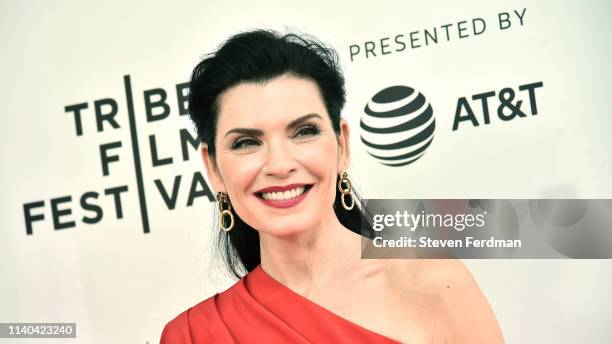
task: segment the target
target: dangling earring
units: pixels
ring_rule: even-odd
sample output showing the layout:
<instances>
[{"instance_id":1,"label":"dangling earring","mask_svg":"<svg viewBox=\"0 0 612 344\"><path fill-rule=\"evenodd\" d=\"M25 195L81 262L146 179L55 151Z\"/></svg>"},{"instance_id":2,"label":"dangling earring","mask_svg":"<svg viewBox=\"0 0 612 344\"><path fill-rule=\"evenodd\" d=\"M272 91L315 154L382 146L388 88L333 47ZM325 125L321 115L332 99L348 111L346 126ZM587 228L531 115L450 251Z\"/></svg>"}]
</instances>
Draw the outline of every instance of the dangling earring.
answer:
<instances>
[{"instance_id":1,"label":"dangling earring","mask_svg":"<svg viewBox=\"0 0 612 344\"><path fill-rule=\"evenodd\" d=\"M220 220L219 218L221 228L226 232L228 232L233 228L234 224L234 219L233 215L231 211L231 205L228 197L225 192L217 192L218 207L220 212ZM230 223L228 227L223 226L225 225L224 216L229 216ZM227 206L227 209L223 209L224 202Z\"/></svg>"},{"instance_id":2,"label":"dangling earring","mask_svg":"<svg viewBox=\"0 0 612 344\"><path fill-rule=\"evenodd\" d=\"M340 176L340 179L338 183L338 189L341 193L341 199L342 205L346 210L350 210L353 208L354 204L354 199L352 191L352 185L349 179L346 171L343 171ZM350 207L346 205L344 196L349 194L351 202L350 201ZM346 183L347 187L347 189L343 189L342 187L342 183Z\"/></svg>"}]
</instances>

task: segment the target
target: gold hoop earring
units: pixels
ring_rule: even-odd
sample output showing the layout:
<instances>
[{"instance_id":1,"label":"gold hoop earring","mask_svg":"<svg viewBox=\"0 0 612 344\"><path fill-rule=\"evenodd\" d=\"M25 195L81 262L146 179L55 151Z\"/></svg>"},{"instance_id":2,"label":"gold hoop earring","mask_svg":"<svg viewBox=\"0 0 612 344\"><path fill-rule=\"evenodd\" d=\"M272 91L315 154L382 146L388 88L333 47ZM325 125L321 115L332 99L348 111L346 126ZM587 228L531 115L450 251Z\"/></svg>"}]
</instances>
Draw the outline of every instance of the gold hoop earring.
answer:
<instances>
[{"instance_id":1,"label":"gold hoop earring","mask_svg":"<svg viewBox=\"0 0 612 344\"><path fill-rule=\"evenodd\" d=\"M221 229L226 232L228 232L233 228L234 224L234 217L231 211L231 205L228 197L225 192L217 192L218 207L220 212L220 216L219 220ZM224 216L229 216L230 223L228 227L225 226ZM223 206L225 204L227 205L227 209L224 209Z\"/></svg>"},{"instance_id":2,"label":"gold hoop earring","mask_svg":"<svg viewBox=\"0 0 612 344\"><path fill-rule=\"evenodd\" d=\"M352 184L350 180L348 178L347 172L343 171L340 176L340 180L338 182L338 189L340 192L342 206L347 210L351 210L353 208L354 204L354 199L352 191ZM346 195L350 196L350 206L347 206L344 198ZM347 187L346 189L342 189L342 183L346 183Z\"/></svg>"}]
</instances>

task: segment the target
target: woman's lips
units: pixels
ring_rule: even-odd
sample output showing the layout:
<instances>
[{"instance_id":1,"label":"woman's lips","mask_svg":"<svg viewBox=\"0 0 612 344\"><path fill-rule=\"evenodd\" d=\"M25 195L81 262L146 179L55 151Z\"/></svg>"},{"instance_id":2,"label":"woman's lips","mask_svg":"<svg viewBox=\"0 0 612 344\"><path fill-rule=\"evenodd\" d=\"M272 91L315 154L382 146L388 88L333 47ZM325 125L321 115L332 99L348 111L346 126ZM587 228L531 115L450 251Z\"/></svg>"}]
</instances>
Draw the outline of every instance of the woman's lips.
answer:
<instances>
[{"instance_id":1,"label":"woman's lips","mask_svg":"<svg viewBox=\"0 0 612 344\"><path fill-rule=\"evenodd\" d=\"M269 199L267 200L263 198L261 193L256 193L257 198L265 204L265 205L277 208L287 208L295 206L299 203L306 197L313 185L304 185L304 192L300 195L296 197L288 199L280 200L275 200Z\"/></svg>"},{"instance_id":2,"label":"woman's lips","mask_svg":"<svg viewBox=\"0 0 612 344\"><path fill-rule=\"evenodd\" d=\"M277 186L267 187L263 189L256 191L257 194L268 192L282 192L294 189L298 187L301 187L310 185L311 184L299 183L295 183L284 186Z\"/></svg>"}]
</instances>

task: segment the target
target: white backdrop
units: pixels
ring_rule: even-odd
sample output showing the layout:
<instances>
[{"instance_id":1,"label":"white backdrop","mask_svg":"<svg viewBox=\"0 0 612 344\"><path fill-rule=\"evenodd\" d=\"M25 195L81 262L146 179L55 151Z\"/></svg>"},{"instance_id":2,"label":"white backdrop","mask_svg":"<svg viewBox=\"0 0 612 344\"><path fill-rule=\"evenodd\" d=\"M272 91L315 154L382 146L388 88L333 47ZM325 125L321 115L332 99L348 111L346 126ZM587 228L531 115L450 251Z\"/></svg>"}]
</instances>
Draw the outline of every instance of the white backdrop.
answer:
<instances>
[{"instance_id":1,"label":"white backdrop","mask_svg":"<svg viewBox=\"0 0 612 344\"><path fill-rule=\"evenodd\" d=\"M194 173L205 173L196 152L189 147L190 160L183 160L179 130L194 130L187 116L179 116L176 85L189 81L190 71L200 59L233 33L251 28L291 28L312 34L338 50L347 82L347 103L343 115L351 125L352 163L348 173L366 198L610 198L612 194L611 96L611 6L607 1L421 2L334 2L318 0L291 4L282 1L254 2L161 2L3 1L0 5L1 64L1 155L3 163L0 244L0 322L76 322L78 343L158 343L163 325L175 315L235 282L211 265L211 203ZM610 286L612 267L609 260L466 260L497 315L508 343L607 343L612 339ZM424 94L434 109L436 129L433 143L416 163L400 167L383 166L368 154L360 138L359 122L367 101L379 90L397 84L413 87ZM480 104L470 99L474 95L535 82L544 83L535 92L538 114L503 122L496 115L497 97L490 98L491 124L483 125ZM123 76L130 75L145 202L148 211L149 233L144 230ZM162 120L147 122L144 91L162 88L166 93L170 115ZM481 124L476 127L465 121L452 131L457 101L466 96ZM101 114L113 109L108 98L116 101L116 129L107 120L99 133L96 123L96 100ZM168 209L155 180L171 195L176 176L180 176L175 209ZM119 159L108 164L109 174L103 175L100 145L114 144L106 153ZM44 219L32 221L32 234L28 235L24 205L43 201L30 210L31 216L44 215ZM87 103L81 114L82 135L77 135L75 116L66 106ZM151 134L160 158L173 158L172 164L152 166ZM438 43L425 46L424 31L437 27ZM116 198L104 190L127 186L119 195L121 216L116 213ZM484 33L473 33L472 19L480 18L487 24ZM499 25L500 12L506 12L512 26L502 30ZM60 223L75 225L59 230L53 222L53 203ZM94 204L103 216L94 224L85 223L82 217L95 218ZM529 111L527 93L522 91L522 111ZM201 193L187 206L190 189ZM351 58L351 46L360 46L361 53ZM415 49L410 46L410 32L418 39ZM73 341L45 339L45 343L65 343ZM377 56L364 54L368 43ZM89 209L79 203L85 194ZM443 26L450 23L448 40Z\"/></svg>"}]
</instances>

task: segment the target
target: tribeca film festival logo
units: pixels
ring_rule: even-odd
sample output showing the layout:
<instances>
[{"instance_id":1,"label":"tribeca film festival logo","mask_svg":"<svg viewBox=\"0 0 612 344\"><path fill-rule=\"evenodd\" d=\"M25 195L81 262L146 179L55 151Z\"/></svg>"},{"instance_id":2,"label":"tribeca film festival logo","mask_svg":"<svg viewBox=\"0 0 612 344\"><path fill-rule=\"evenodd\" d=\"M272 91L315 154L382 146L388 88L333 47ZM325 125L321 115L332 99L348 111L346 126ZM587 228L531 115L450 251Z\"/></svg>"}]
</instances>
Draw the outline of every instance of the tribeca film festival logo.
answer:
<instances>
[{"instance_id":1,"label":"tribeca film festival logo","mask_svg":"<svg viewBox=\"0 0 612 344\"><path fill-rule=\"evenodd\" d=\"M111 174L113 164L120 163L122 157L116 150L126 144L131 146L134 176L136 187L144 234L151 232L145 194L151 190L145 190L145 178L142 167L156 167L173 164L176 159L169 156L161 157L155 135L149 135L144 144L138 137L137 115L134 104L134 96L129 75L124 75L124 81L127 119L123 116L118 116L121 112L117 100L109 97L65 106L64 111L72 121L77 140L84 135L93 135L107 131L122 130L129 130L129 142L117 140L100 144L95 150L99 156L101 164L101 176L105 177ZM58 230L76 227L76 222L72 215L72 210L75 202L87 213L79 220L85 224L98 224L112 209L101 208L99 197L111 197L114 205L114 216L118 219L123 218L123 206L126 194L133 191L127 184L108 187L101 192L94 190L86 190L74 199L71 195L63 195L46 200L42 199L23 204L26 231L26 235L32 235L34 224L46 220L45 214L51 213L51 223L54 230ZM169 210L175 209L179 198L179 190L187 189L186 206L192 206L196 198L205 196L212 202L214 197L201 172L195 171L188 186L181 187L182 176L177 174L172 182L153 179L158 194ZM145 120L150 123L167 119L171 114L167 90L160 88L143 90ZM197 152L199 145L197 135L192 135L188 129L180 129L176 138L180 145L182 161L190 160L190 148ZM175 84L176 98L179 116L188 115L187 103L189 83ZM151 161L142 161L141 156L141 149L149 149Z\"/></svg>"},{"instance_id":2,"label":"tribeca film festival logo","mask_svg":"<svg viewBox=\"0 0 612 344\"><path fill-rule=\"evenodd\" d=\"M422 94L407 86L390 86L375 94L365 107L360 124L361 130L361 139L366 147L366 151L384 165L397 167L409 164L420 158L433 140L435 125L432 107ZM511 87L505 87L497 92L493 90L458 98L453 123L452 131L457 131L461 122L466 122L465 126L470 124L474 127L490 124L494 115L503 122L511 121L518 118L538 115L536 95L536 89L543 87L543 82L539 81L518 86L518 91ZM492 116L491 106L495 106L494 111ZM524 99L519 99L519 92ZM527 105L523 106L525 100Z\"/></svg>"}]
</instances>

